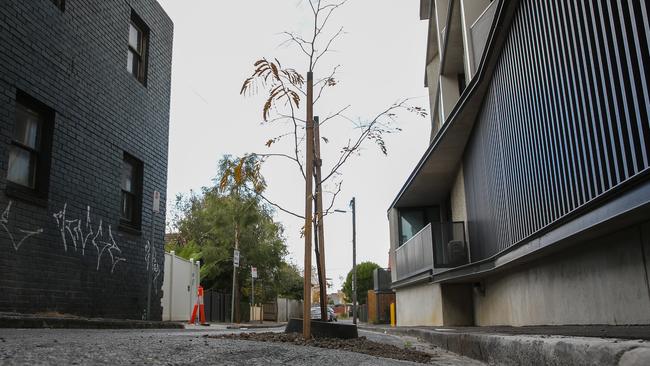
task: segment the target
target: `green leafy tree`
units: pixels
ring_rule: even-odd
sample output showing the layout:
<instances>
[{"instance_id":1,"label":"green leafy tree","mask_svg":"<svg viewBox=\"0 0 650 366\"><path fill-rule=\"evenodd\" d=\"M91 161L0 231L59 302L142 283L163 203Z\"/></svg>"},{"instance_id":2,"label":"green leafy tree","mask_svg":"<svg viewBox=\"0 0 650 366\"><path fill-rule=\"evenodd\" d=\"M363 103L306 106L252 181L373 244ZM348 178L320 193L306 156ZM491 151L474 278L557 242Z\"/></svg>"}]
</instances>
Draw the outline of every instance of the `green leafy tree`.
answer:
<instances>
[{"instance_id":1,"label":"green leafy tree","mask_svg":"<svg viewBox=\"0 0 650 366\"><path fill-rule=\"evenodd\" d=\"M234 242L238 242L240 253L240 266L237 271L237 293L246 297L250 296L250 267L257 267L259 280L256 284L256 300L264 301L270 299L277 294L278 290L274 285L278 276L287 276L282 270L286 265L284 261L287 251L282 226L273 220L273 210L261 201L256 192L264 190L265 186L263 178L256 169L255 159L236 159L226 155L219 163L219 174L215 181L215 187L204 187L200 194L191 193L189 197L178 196L173 215L176 219L172 226L177 232L174 241L168 244L167 250L175 250L181 257L201 259L201 282L205 289L229 290L232 286Z\"/></svg>"},{"instance_id":2,"label":"green leafy tree","mask_svg":"<svg viewBox=\"0 0 650 366\"><path fill-rule=\"evenodd\" d=\"M373 273L374 269L381 268L379 265L373 262L364 262L357 265L357 300L359 304L365 304L367 301L367 296L368 290L374 289ZM347 299L350 301L352 300L352 291L353 269L348 274L343 285L343 291Z\"/></svg>"},{"instance_id":3,"label":"green leafy tree","mask_svg":"<svg viewBox=\"0 0 650 366\"><path fill-rule=\"evenodd\" d=\"M303 296L303 278L300 269L296 266L289 263L282 263L278 269L276 278L275 279L275 285L277 294L282 297L297 300L302 300Z\"/></svg>"}]
</instances>

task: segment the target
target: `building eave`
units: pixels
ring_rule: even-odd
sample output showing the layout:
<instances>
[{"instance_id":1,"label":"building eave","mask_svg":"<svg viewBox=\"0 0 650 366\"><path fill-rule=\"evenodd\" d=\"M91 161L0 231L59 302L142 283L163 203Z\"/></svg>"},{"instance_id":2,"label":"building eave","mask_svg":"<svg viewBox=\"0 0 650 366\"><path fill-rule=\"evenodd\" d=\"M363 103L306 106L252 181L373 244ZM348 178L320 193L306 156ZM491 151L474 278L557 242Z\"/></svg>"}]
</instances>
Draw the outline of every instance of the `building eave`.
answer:
<instances>
[{"instance_id":1,"label":"building eave","mask_svg":"<svg viewBox=\"0 0 650 366\"><path fill-rule=\"evenodd\" d=\"M514 12L520 0L504 0L499 2L494 21L490 30L487 45L475 77L471 81L463 93L442 127L425 152L391 204L389 209L400 207L419 206L438 203L446 196L451 186L483 101L503 47L506 41Z\"/></svg>"}]
</instances>

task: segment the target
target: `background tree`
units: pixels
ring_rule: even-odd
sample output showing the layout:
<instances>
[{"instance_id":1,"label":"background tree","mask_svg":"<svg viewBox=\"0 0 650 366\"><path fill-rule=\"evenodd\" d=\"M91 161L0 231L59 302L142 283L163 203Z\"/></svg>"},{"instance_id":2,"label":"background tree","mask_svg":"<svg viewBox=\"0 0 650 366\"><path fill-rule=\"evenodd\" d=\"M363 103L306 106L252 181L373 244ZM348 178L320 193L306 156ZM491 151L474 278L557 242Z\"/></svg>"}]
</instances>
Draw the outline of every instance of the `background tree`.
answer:
<instances>
[{"instance_id":1,"label":"background tree","mask_svg":"<svg viewBox=\"0 0 650 366\"><path fill-rule=\"evenodd\" d=\"M296 300L302 300L303 294L303 280L300 269L293 264L287 263L285 262L280 265L277 272L274 285L278 296L285 298Z\"/></svg>"},{"instance_id":2,"label":"background tree","mask_svg":"<svg viewBox=\"0 0 650 366\"><path fill-rule=\"evenodd\" d=\"M260 278L270 279L275 277L287 252L282 234L283 230L281 225L273 221L272 212L269 208L250 198L237 198L220 195L216 189L205 189L201 194L181 199L178 204L184 207L180 210L186 213L178 224L179 230L177 240L167 245L167 250L174 250L180 257L198 259L202 261L201 271L202 285L207 289L227 289L231 287L232 275L232 248L235 234L234 219L236 210L241 228L240 241L241 262L239 272L248 277L251 265L257 267ZM247 209L241 211L242 206Z\"/></svg>"},{"instance_id":3,"label":"background tree","mask_svg":"<svg viewBox=\"0 0 650 366\"><path fill-rule=\"evenodd\" d=\"M366 304L367 300L368 290L372 290L374 286L373 273L374 270L381 267L377 264L373 262L363 262L357 265L357 300L360 305ZM351 270L347 276L342 288L347 300L351 301L352 297L352 290L353 270Z\"/></svg>"},{"instance_id":4,"label":"background tree","mask_svg":"<svg viewBox=\"0 0 650 366\"><path fill-rule=\"evenodd\" d=\"M256 284L256 299L262 301L271 299L280 292L292 295L291 284L296 282L296 268L284 262L287 251L282 226L273 219L273 209L262 201L256 192L261 192L265 187L263 179L255 167L257 163L253 160L243 161L226 156L219 163L219 173L214 187L204 187L200 194L192 194L188 197L178 196L172 217L174 218L173 226L177 234L173 242L169 243L167 249L174 250L182 257L200 259L202 263L201 270L202 285L207 289L229 290L232 286L233 266L233 247L235 240L239 240L240 256L240 266L237 270L236 294L242 294L246 299L250 294L250 266L257 267L259 280ZM288 282L289 286L285 288L274 284Z\"/></svg>"}]
</instances>

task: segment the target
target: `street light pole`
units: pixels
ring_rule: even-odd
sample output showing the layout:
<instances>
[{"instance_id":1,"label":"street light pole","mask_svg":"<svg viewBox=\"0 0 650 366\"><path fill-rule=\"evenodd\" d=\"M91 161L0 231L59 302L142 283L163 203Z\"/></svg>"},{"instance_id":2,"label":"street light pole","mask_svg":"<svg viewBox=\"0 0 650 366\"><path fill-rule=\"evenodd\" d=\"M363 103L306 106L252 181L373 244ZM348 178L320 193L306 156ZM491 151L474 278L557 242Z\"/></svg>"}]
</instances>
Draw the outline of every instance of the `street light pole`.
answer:
<instances>
[{"instance_id":1,"label":"street light pole","mask_svg":"<svg viewBox=\"0 0 650 366\"><path fill-rule=\"evenodd\" d=\"M236 296L237 273L237 269L239 266L239 231L238 222L235 222L235 239L233 255L233 279L232 286L231 303L231 307L230 322L235 323Z\"/></svg>"},{"instance_id":2,"label":"street light pole","mask_svg":"<svg viewBox=\"0 0 650 366\"><path fill-rule=\"evenodd\" d=\"M356 200L354 196L350 202L350 206L352 211L352 230L353 236L352 240L353 246L353 280L352 285L353 307L353 324L357 325L357 279L356 256Z\"/></svg>"}]
</instances>

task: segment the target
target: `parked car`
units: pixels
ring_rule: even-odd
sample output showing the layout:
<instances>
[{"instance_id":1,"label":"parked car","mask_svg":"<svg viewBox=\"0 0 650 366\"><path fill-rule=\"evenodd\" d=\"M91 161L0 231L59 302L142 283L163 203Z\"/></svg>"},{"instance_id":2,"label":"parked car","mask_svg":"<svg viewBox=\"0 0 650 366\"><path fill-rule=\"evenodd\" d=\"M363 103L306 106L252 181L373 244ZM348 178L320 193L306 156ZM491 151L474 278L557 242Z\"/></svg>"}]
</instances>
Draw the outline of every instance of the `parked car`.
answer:
<instances>
[{"instance_id":1,"label":"parked car","mask_svg":"<svg viewBox=\"0 0 650 366\"><path fill-rule=\"evenodd\" d=\"M319 305L315 306L312 306L310 311L311 315L310 314L311 319L316 319L320 320L321 318L321 310ZM331 307L327 306L328 316L328 321L332 322L333 321L337 321L337 317L334 311Z\"/></svg>"}]
</instances>

